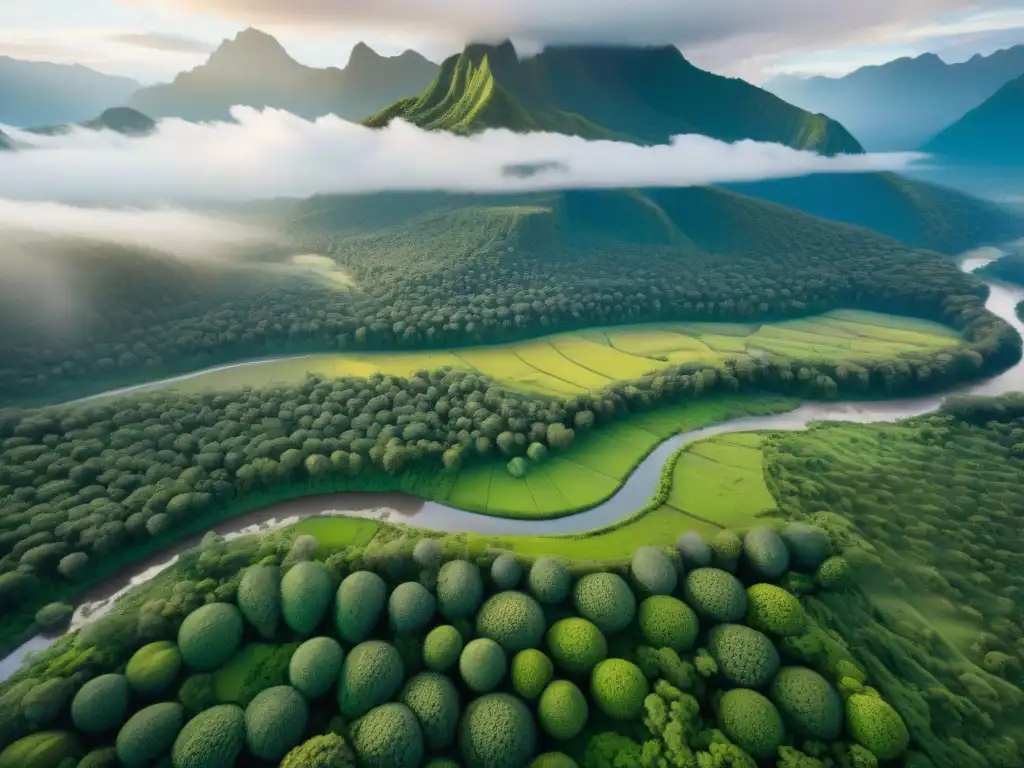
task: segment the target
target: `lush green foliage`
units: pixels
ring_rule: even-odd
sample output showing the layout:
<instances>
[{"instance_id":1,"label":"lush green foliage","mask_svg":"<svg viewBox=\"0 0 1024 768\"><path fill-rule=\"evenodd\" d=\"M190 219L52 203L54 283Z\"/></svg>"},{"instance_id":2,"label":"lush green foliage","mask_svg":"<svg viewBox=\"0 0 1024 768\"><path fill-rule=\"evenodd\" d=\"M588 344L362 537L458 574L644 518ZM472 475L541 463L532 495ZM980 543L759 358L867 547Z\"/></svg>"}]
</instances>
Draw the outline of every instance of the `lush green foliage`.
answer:
<instances>
[{"instance_id":1,"label":"lush green foliage","mask_svg":"<svg viewBox=\"0 0 1024 768\"><path fill-rule=\"evenodd\" d=\"M604 660L608 653L608 645L605 636L595 624L585 619L577 617L568 617L555 622L548 631L546 637L546 646L551 657L559 668L568 674L588 675L596 664Z\"/></svg>"},{"instance_id":2,"label":"lush green foliage","mask_svg":"<svg viewBox=\"0 0 1024 768\"><path fill-rule=\"evenodd\" d=\"M174 768L220 768L233 764L245 745L245 727L243 710L235 704L223 704L206 709L188 721L178 735L172 747L171 755Z\"/></svg>"},{"instance_id":3,"label":"lush green foliage","mask_svg":"<svg viewBox=\"0 0 1024 768\"><path fill-rule=\"evenodd\" d=\"M388 700L399 690L405 675L401 656L393 645L377 640L367 640L354 647L344 659L338 690L338 699L341 715L347 718L357 717Z\"/></svg>"},{"instance_id":4,"label":"lush green foliage","mask_svg":"<svg viewBox=\"0 0 1024 768\"><path fill-rule=\"evenodd\" d=\"M632 622L636 612L636 600L627 583L619 575L608 573L587 574L576 583L573 593L574 606L581 616L591 621L604 633L613 634L624 629Z\"/></svg>"},{"instance_id":5,"label":"lush green foliage","mask_svg":"<svg viewBox=\"0 0 1024 768\"><path fill-rule=\"evenodd\" d=\"M766 580L773 581L781 577L789 569L789 552L782 538L773 530L766 526L755 526L746 533L743 539L743 547L744 563L758 577Z\"/></svg>"},{"instance_id":6,"label":"lush green foliage","mask_svg":"<svg viewBox=\"0 0 1024 768\"><path fill-rule=\"evenodd\" d=\"M241 613L235 605L226 603L210 603L189 614L180 627L178 633L178 646L185 665L191 668L204 671L215 669L225 663L238 648L242 640L244 629Z\"/></svg>"},{"instance_id":7,"label":"lush green foliage","mask_svg":"<svg viewBox=\"0 0 1024 768\"><path fill-rule=\"evenodd\" d=\"M28 766L43 768L59 768L69 760L73 760L83 753L80 741L75 735L66 731L48 730L31 734L7 746L0 754L0 768L24 768Z\"/></svg>"},{"instance_id":8,"label":"lush green foliage","mask_svg":"<svg viewBox=\"0 0 1024 768\"><path fill-rule=\"evenodd\" d=\"M351 643L361 642L367 638L379 619L387 598L387 587L379 575L368 571L358 571L345 577L337 591L335 606L335 625L342 638Z\"/></svg>"},{"instance_id":9,"label":"lush green foliage","mask_svg":"<svg viewBox=\"0 0 1024 768\"><path fill-rule=\"evenodd\" d=\"M515 768L526 763L535 752L538 739L536 726L532 714L523 702L513 696L502 693L494 693L475 699L466 707L459 728L458 742L461 754L467 768Z\"/></svg>"},{"instance_id":10,"label":"lush green foliage","mask_svg":"<svg viewBox=\"0 0 1024 768\"><path fill-rule=\"evenodd\" d=\"M444 564L438 573L436 590L438 607L441 614L450 620L463 619L472 615L480 604L483 594L483 584L479 569L477 566L463 560L454 560Z\"/></svg>"},{"instance_id":11,"label":"lush green foliage","mask_svg":"<svg viewBox=\"0 0 1024 768\"><path fill-rule=\"evenodd\" d=\"M781 666L778 651L767 636L747 626L735 624L722 624L713 627L708 636L708 648L718 667L719 672L728 680L734 684L753 688L767 686Z\"/></svg>"},{"instance_id":12,"label":"lush green foliage","mask_svg":"<svg viewBox=\"0 0 1024 768\"><path fill-rule=\"evenodd\" d=\"M700 533L693 531L689 531L679 535L675 543L676 548L682 558L683 567L689 570L710 566L712 561L712 551L708 544Z\"/></svg>"},{"instance_id":13,"label":"lush green foliage","mask_svg":"<svg viewBox=\"0 0 1024 768\"><path fill-rule=\"evenodd\" d=\"M361 766L368 768L416 768L420 765L424 748L422 731L415 715L405 704L389 703L376 707L354 723L350 729L354 748Z\"/></svg>"},{"instance_id":14,"label":"lush green foliage","mask_svg":"<svg viewBox=\"0 0 1024 768\"><path fill-rule=\"evenodd\" d=\"M748 689L739 688L725 692L719 703L719 720L726 735L755 758L768 758L774 756L785 737L785 730L778 711L772 702L759 693Z\"/></svg>"},{"instance_id":15,"label":"lush green foliage","mask_svg":"<svg viewBox=\"0 0 1024 768\"><path fill-rule=\"evenodd\" d=\"M299 635L311 635L320 624L334 595L334 587L328 570L322 563L314 561L299 562L285 573L281 581L281 609L284 622Z\"/></svg>"},{"instance_id":16,"label":"lush green foliage","mask_svg":"<svg viewBox=\"0 0 1024 768\"><path fill-rule=\"evenodd\" d=\"M670 648L677 652L689 651L693 646L700 630L698 617L691 608L681 601L669 595L654 595L641 601L638 611L638 623L645 642L655 648Z\"/></svg>"},{"instance_id":17,"label":"lush green foliage","mask_svg":"<svg viewBox=\"0 0 1024 768\"><path fill-rule=\"evenodd\" d=\"M116 744L117 758L124 768L146 768L169 753L178 735L185 723L185 714L181 705L173 702L162 702L142 709L129 718L117 735Z\"/></svg>"},{"instance_id":18,"label":"lush green foliage","mask_svg":"<svg viewBox=\"0 0 1024 768\"><path fill-rule=\"evenodd\" d=\"M413 558L420 566L426 569L436 569L441 565L442 557L440 546L435 539L424 538L418 541L413 551Z\"/></svg>"},{"instance_id":19,"label":"lush green foliage","mask_svg":"<svg viewBox=\"0 0 1024 768\"><path fill-rule=\"evenodd\" d=\"M431 630L427 635L424 642L423 653L424 664L430 670L436 672L445 672L457 663L463 649L463 638L458 629L451 625L442 625Z\"/></svg>"},{"instance_id":20,"label":"lush green foliage","mask_svg":"<svg viewBox=\"0 0 1024 768\"><path fill-rule=\"evenodd\" d=\"M791 593L780 587L770 584L761 583L750 586L747 590L747 608L746 624L760 631L780 636L795 636L803 634L807 628L806 614L798 599Z\"/></svg>"},{"instance_id":21,"label":"lush green foliage","mask_svg":"<svg viewBox=\"0 0 1024 768\"><path fill-rule=\"evenodd\" d=\"M459 658L459 672L466 685L475 693L488 693L499 685L508 670L508 661L506 653L498 643L489 638L476 638L466 644Z\"/></svg>"},{"instance_id":22,"label":"lush green foliage","mask_svg":"<svg viewBox=\"0 0 1024 768\"><path fill-rule=\"evenodd\" d=\"M528 578L530 592L540 603L548 605L556 605L565 601L569 595L572 584L568 569L562 561L551 557L539 557L530 567Z\"/></svg>"},{"instance_id":23,"label":"lush green foliage","mask_svg":"<svg viewBox=\"0 0 1024 768\"><path fill-rule=\"evenodd\" d=\"M258 693L245 709L244 718L247 749L253 755L264 760L279 760L291 749L300 743L307 727L309 716L309 706L299 691L290 686L275 686Z\"/></svg>"},{"instance_id":24,"label":"lush green foliage","mask_svg":"<svg viewBox=\"0 0 1024 768\"><path fill-rule=\"evenodd\" d=\"M618 658L611 658L600 662L593 669L590 680L591 694L599 708L608 716L617 720L630 720L639 716L649 689L647 681L642 672L634 663Z\"/></svg>"},{"instance_id":25,"label":"lush green foliage","mask_svg":"<svg viewBox=\"0 0 1024 768\"><path fill-rule=\"evenodd\" d=\"M418 582L406 582L397 586L391 593L388 604L388 614L391 627L397 632L402 633L416 632L428 625L434 616L436 609L436 601L433 594Z\"/></svg>"},{"instance_id":26,"label":"lush green foliage","mask_svg":"<svg viewBox=\"0 0 1024 768\"><path fill-rule=\"evenodd\" d=\"M128 683L135 692L145 697L156 697L165 691L177 678L182 666L182 656L176 644L169 641L159 641L145 645L134 653L129 661L124 673Z\"/></svg>"},{"instance_id":27,"label":"lush green foliage","mask_svg":"<svg viewBox=\"0 0 1024 768\"><path fill-rule=\"evenodd\" d=\"M581 690L573 683L565 680L556 680L547 686L540 696L537 712L539 724L542 730L554 739L562 740L571 739L580 733L586 725L589 711L586 699Z\"/></svg>"},{"instance_id":28,"label":"lush green foliage","mask_svg":"<svg viewBox=\"0 0 1024 768\"><path fill-rule=\"evenodd\" d=\"M290 751L281 762L280 768L355 768L356 764L354 752L343 737L335 733L329 733L325 735L315 736Z\"/></svg>"},{"instance_id":29,"label":"lush green foliage","mask_svg":"<svg viewBox=\"0 0 1024 768\"><path fill-rule=\"evenodd\" d=\"M477 615L476 630L480 636L494 640L510 655L525 649L539 647L544 636L546 625L544 613L537 601L522 592L512 591L504 591L491 596L481 607Z\"/></svg>"},{"instance_id":30,"label":"lush green foliage","mask_svg":"<svg viewBox=\"0 0 1024 768\"><path fill-rule=\"evenodd\" d=\"M853 738L878 758L886 760L898 757L906 750L909 743L909 733L901 717L889 704L880 698L869 694L853 694L846 702L846 722L848 731Z\"/></svg>"},{"instance_id":31,"label":"lush green foliage","mask_svg":"<svg viewBox=\"0 0 1024 768\"><path fill-rule=\"evenodd\" d=\"M741 620L747 613L747 596L742 583L734 576L726 571L717 568L703 567L687 573L683 586L683 596L688 605L694 609L702 619L715 623L727 623Z\"/></svg>"},{"instance_id":32,"label":"lush green foliage","mask_svg":"<svg viewBox=\"0 0 1024 768\"><path fill-rule=\"evenodd\" d=\"M244 571L238 587L237 604L243 615L257 630L265 638L272 638L280 625L282 612L281 607L281 575L280 568L276 566L252 565Z\"/></svg>"},{"instance_id":33,"label":"lush green foliage","mask_svg":"<svg viewBox=\"0 0 1024 768\"><path fill-rule=\"evenodd\" d=\"M771 699L779 709L786 724L792 731L815 740L830 741L838 738L843 722L843 704L835 688L821 675L804 667L783 667L771 682Z\"/></svg>"},{"instance_id":34,"label":"lush green foliage","mask_svg":"<svg viewBox=\"0 0 1024 768\"><path fill-rule=\"evenodd\" d=\"M124 676L119 674L105 674L88 681L76 694L71 704L71 716L76 728L84 733L93 734L109 732L117 729L124 723L128 713L130 691L128 683Z\"/></svg>"},{"instance_id":35,"label":"lush green foliage","mask_svg":"<svg viewBox=\"0 0 1024 768\"><path fill-rule=\"evenodd\" d=\"M631 561L631 575L638 586L644 591L653 595L668 595L675 591L678 579L678 574L675 566L657 547L647 546L637 550Z\"/></svg>"},{"instance_id":36,"label":"lush green foliage","mask_svg":"<svg viewBox=\"0 0 1024 768\"><path fill-rule=\"evenodd\" d=\"M408 681L399 698L416 716L421 728L425 742L431 750L442 751L453 744L460 714L459 697L454 685L450 678L444 675L431 672L416 675Z\"/></svg>"},{"instance_id":37,"label":"lush green foliage","mask_svg":"<svg viewBox=\"0 0 1024 768\"><path fill-rule=\"evenodd\" d=\"M561 752L547 752L537 757L530 763L529 768L579 768L577 763L569 756Z\"/></svg>"},{"instance_id":38,"label":"lush green foliage","mask_svg":"<svg viewBox=\"0 0 1024 768\"><path fill-rule=\"evenodd\" d=\"M509 552L497 557L492 564L490 573L492 581L499 590L512 590L518 586L523 576L523 569L515 556Z\"/></svg>"},{"instance_id":39,"label":"lush green foliage","mask_svg":"<svg viewBox=\"0 0 1024 768\"><path fill-rule=\"evenodd\" d=\"M337 681L342 667L343 659L343 650L338 641L330 637L314 637L304 642L296 649L289 662L289 683L310 701L326 694Z\"/></svg>"},{"instance_id":40,"label":"lush green foliage","mask_svg":"<svg viewBox=\"0 0 1024 768\"><path fill-rule=\"evenodd\" d=\"M527 649L516 654L512 661L510 675L513 688L523 699L534 700L539 696L552 678L554 671L554 667L550 658L540 651L535 649Z\"/></svg>"},{"instance_id":41,"label":"lush green foliage","mask_svg":"<svg viewBox=\"0 0 1024 768\"><path fill-rule=\"evenodd\" d=\"M784 527L780 534L789 552L790 559L794 567L807 572L813 572L831 555L832 549L831 543L825 531L819 527L800 522L791 522Z\"/></svg>"}]
</instances>

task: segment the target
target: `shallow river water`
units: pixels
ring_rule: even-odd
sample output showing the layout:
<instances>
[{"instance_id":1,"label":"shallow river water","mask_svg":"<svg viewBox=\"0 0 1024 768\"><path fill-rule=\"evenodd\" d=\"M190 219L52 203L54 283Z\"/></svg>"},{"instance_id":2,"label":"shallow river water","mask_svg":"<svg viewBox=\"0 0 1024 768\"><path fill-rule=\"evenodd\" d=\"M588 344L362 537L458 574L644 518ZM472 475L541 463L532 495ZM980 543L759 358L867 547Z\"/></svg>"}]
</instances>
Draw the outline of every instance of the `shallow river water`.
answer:
<instances>
[{"instance_id":1,"label":"shallow river water","mask_svg":"<svg viewBox=\"0 0 1024 768\"><path fill-rule=\"evenodd\" d=\"M718 434L759 430L802 430L812 421L883 422L921 415L936 410L949 395L964 394L993 396L1024 389L1024 361L998 375L984 381L968 383L939 395L858 403L826 402L807 403L788 413L740 418L677 435L666 440L647 456L613 496L587 511L554 520L514 520L487 516L396 493L342 493L308 497L277 503L211 528L228 538L285 526L311 516L342 515L379 519L442 531L470 531L498 535L518 534L541 535L576 533L607 526L631 514L649 502L657 485L663 464L676 449L693 441ZM71 630L106 612L117 598L176 563L179 554L198 543L201 534L183 540L90 590L79 598ZM1014 327L1024 338L1024 324L1016 317L1015 306L1024 299L1024 288L989 281L990 294L985 307ZM0 661L0 680L6 679L20 667L29 653L46 648L54 639L37 635ZM968 273L1001 256L1003 251L988 247L961 256L960 267ZM125 394L171 383L209 372L205 371L99 394L90 399ZM242 363L208 370L219 370L248 364Z\"/></svg>"}]
</instances>

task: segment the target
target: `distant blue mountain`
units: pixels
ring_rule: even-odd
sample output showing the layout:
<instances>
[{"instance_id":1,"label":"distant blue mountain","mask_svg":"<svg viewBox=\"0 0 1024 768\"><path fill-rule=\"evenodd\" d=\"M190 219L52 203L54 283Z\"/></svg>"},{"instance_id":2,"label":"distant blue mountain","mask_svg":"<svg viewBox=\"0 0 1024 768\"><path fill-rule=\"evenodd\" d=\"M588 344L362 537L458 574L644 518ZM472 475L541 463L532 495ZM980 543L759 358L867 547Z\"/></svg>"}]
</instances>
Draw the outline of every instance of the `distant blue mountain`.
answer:
<instances>
[{"instance_id":1,"label":"distant blue mountain","mask_svg":"<svg viewBox=\"0 0 1024 768\"><path fill-rule=\"evenodd\" d=\"M45 124L75 123L90 119L110 107L125 104L133 93L141 87L138 82L129 78L106 75L83 66L21 60L0 56L0 123L21 127Z\"/></svg>"},{"instance_id":2,"label":"distant blue mountain","mask_svg":"<svg viewBox=\"0 0 1024 768\"><path fill-rule=\"evenodd\" d=\"M982 104L945 129L922 147L924 151L939 155L944 161L972 165L988 165L1024 167L1024 75L1008 83Z\"/></svg>"}]
</instances>

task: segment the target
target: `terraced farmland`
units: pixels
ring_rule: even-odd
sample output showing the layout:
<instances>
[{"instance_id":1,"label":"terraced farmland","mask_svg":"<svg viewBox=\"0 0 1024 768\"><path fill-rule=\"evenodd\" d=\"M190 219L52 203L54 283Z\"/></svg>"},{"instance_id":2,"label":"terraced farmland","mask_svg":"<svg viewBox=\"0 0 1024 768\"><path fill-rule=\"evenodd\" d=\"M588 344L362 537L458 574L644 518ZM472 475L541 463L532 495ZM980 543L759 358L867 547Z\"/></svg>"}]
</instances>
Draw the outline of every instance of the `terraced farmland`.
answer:
<instances>
[{"instance_id":1,"label":"terraced farmland","mask_svg":"<svg viewBox=\"0 0 1024 768\"><path fill-rule=\"evenodd\" d=\"M384 374L404 376L418 370L446 367L477 372L510 388L550 396L566 396L600 389L615 381L632 379L673 364L714 363L723 359L750 356L836 361L877 361L961 344L957 331L929 321L857 310L837 310L821 316L766 324L714 323L673 323L595 328L506 345L403 353L348 353L319 355L250 365L203 374L167 385L186 391L220 390L298 381L309 372L330 376Z\"/></svg>"}]
</instances>

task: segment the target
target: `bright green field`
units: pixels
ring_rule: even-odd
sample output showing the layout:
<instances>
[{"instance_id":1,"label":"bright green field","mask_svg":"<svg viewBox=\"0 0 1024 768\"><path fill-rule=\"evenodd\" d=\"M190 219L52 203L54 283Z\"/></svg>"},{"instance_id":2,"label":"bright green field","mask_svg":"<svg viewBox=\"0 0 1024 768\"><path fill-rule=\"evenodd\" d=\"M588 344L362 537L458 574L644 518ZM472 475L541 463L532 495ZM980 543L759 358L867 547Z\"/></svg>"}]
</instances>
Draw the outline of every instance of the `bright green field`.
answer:
<instances>
[{"instance_id":1,"label":"bright green field","mask_svg":"<svg viewBox=\"0 0 1024 768\"><path fill-rule=\"evenodd\" d=\"M440 484L432 498L462 509L497 516L515 518L548 518L562 516L594 506L615 493L640 461L667 437L739 416L782 412L796 407L798 401L770 395L699 400L683 405L667 406L622 422L616 422L579 438L567 452L557 455L540 465L532 464L526 477L517 479L508 474L503 461L462 469L450 484ZM760 455L760 450L737 448L744 453ZM752 482L741 490L747 492L758 487ZM729 467L733 475L741 469ZM762 503L764 497L757 497L757 503Z\"/></svg>"},{"instance_id":2,"label":"bright green field","mask_svg":"<svg viewBox=\"0 0 1024 768\"><path fill-rule=\"evenodd\" d=\"M749 355L836 361L871 361L958 345L961 337L953 329L928 321L856 310L837 310L821 316L762 325L729 323L651 324L597 328L501 346L414 352L324 354L272 363L261 363L197 376L166 386L185 391L220 390L298 381L311 372L333 377L345 375L368 376L377 372L405 376L415 371L443 367L477 372L513 389L553 396L567 396L600 389L615 381L633 379L671 364L708 363Z\"/></svg>"},{"instance_id":3,"label":"bright green field","mask_svg":"<svg viewBox=\"0 0 1024 768\"><path fill-rule=\"evenodd\" d=\"M527 557L550 555L583 560L625 560L642 545L671 546L680 534L687 531L696 531L710 538L723 529L743 529L761 521L760 514L776 510L776 504L765 482L763 471L762 433L739 433L719 436L695 443L681 453L674 469L668 503L622 525L576 536L493 536L469 532L461 534L471 546L515 551ZM354 538L366 535L362 521L344 517L307 519L298 524L297 531L315 535L326 549L339 549L348 545ZM486 488L491 494L504 495L519 482L499 468L492 472L477 468L462 474L455 488L462 488L461 494L447 499L465 502ZM555 484L545 481L544 487L549 489ZM538 475L528 477L531 483Z\"/></svg>"}]
</instances>

